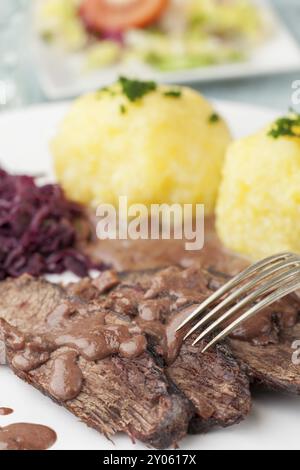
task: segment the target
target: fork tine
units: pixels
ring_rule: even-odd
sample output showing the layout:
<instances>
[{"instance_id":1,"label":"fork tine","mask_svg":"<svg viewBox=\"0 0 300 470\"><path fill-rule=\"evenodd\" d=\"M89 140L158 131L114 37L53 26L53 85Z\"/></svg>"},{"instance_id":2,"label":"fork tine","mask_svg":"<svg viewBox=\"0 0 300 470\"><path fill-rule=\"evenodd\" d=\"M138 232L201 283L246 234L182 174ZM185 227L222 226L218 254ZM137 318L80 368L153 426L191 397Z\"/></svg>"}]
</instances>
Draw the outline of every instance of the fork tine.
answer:
<instances>
[{"instance_id":1,"label":"fork tine","mask_svg":"<svg viewBox=\"0 0 300 470\"><path fill-rule=\"evenodd\" d=\"M244 321L250 319L254 315L264 308L270 305L276 301L282 298L300 288L299 272L297 278L297 279L280 288L255 305L246 312L240 317L236 319L233 323L229 325L222 331L208 344L203 348L202 353L203 353L213 346L215 344L226 337L238 326Z\"/></svg>"},{"instance_id":2,"label":"fork tine","mask_svg":"<svg viewBox=\"0 0 300 470\"><path fill-rule=\"evenodd\" d=\"M265 270L260 274L245 284L243 284L240 288L233 292L221 302L218 304L206 315L190 329L184 337L184 340L188 338L192 333L200 327L204 325L223 308L229 305L238 297L253 287L260 281L277 272L294 264L300 264L300 258L296 256L290 260L281 261L273 265L273 267Z\"/></svg>"},{"instance_id":3,"label":"fork tine","mask_svg":"<svg viewBox=\"0 0 300 470\"><path fill-rule=\"evenodd\" d=\"M246 279L246 278L259 270L266 268L270 264L277 263L282 260L290 258L295 255L288 252L283 252L283 253L276 255L271 256L252 265L233 278L222 286L202 303L177 327L176 331L178 331L184 327L188 323L201 313L207 308L215 301L224 295L227 291L231 289Z\"/></svg>"},{"instance_id":4,"label":"fork tine","mask_svg":"<svg viewBox=\"0 0 300 470\"><path fill-rule=\"evenodd\" d=\"M267 294L268 292L273 290L284 281L288 280L291 276L299 275L299 266L288 272L277 276L251 293L227 311L213 323L205 330L201 333L193 343L193 345L197 344L200 340L207 336L210 332L243 307L252 302L262 295Z\"/></svg>"}]
</instances>

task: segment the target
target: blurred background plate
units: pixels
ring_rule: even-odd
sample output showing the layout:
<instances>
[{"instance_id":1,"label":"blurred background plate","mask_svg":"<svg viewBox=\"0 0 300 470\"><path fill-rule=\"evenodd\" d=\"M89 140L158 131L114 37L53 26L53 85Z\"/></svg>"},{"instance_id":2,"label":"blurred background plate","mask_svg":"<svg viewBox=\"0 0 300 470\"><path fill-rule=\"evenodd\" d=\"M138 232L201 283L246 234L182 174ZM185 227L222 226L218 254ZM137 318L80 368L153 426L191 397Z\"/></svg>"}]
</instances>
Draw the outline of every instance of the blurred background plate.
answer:
<instances>
[{"instance_id":1,"label":"blurred background plate","mask_svg":"<svg viewBox=\"0 0 300 470\"><path fill-rule=\"evenodd\" d=\"M300 68L300 47L283 23L267 0L253 0L261 12L268 29L273 32L262 43L253 49L248 60L224 65L206 66L173 72L159 72L148 66L137 61L126 65L118 65L91 72L83 72L82 64L83 58L80 53L67 54L54 48L49 48L35 33L33 40L34 62L40 84L44 95L49 99L61 99L71 97L98 87L104 86L112 82L120 75L129 75L141 78L153 79L160 82L177 83L206 82L243 77L247 77L292 71Z\"/></svg>"}]
</instances>

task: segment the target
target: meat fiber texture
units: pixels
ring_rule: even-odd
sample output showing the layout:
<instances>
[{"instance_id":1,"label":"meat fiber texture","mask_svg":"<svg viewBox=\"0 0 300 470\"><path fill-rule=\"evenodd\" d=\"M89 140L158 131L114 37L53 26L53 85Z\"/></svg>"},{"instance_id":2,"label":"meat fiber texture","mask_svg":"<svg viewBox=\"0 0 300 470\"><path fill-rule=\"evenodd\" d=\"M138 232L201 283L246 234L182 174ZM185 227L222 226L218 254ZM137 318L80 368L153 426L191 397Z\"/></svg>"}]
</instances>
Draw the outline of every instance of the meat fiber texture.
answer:
<instances>
[{"instance_id":1,"label":"meat fiber texture","mask_svg":"<svg viewBox=\"0 0 300 470\"><path fill-rule=\"evenodd\" d=\"M175 362L169 368L153 348L153 342L149 334L149 349L136 359L127 359L114 355L103 360L95 362L87 361L81 355L79 365L83 372L84 382L81 392L75 399L67 401L63 405L88 425L95 428L109 437L120 431L125 432L134 439L139 439L151 447L163 448L176 445L189 429L193 431L204 431L216 425L227 426L240 421L249 413L251 402L248 379L226 346L222 345L206 354L201 354L199 348L192 348L189 342L184 346ZM153 275L145 273L139 275L125 276L122 283L106 295L95 295L98 293L87 281L80 297L74 297L74 285L68 293L60 287L26 275L16 280L7 280L0 284L0 316L27 335L32 336L45 332L45 319L54 309L72 295L72 302L78 302L81 311L86 308L87 315L91 313L90 305L100 305L113 313L117 310L114 304L118 300L123 315L135 317L134 305L120 302L129 297L138 305L153 280ZM16 374L52 398L48 379L52 363L59 350L52 353L49 361L41 366L29 372L22 372L13 368L11 361L14 353L7 347L7 359ZM178 284L182 282L182 271L176 270L168 273L174 280L178 276ZM94 300L84 299L87 287ZM199 273L198 288L203 287L203 282ZM183 275L188 285L189 271ZM176 292L168 300L176 301ZM170 313L167 308L165 312L165 320ZM197 284L197 278L193 283L193 290Z\"/></svg>"},{"instance_id":2,"label":"meat fiber texture","mask_svg":"<svg viewBox=\"0 0 300 470\"><path fill-rule=\"evenodd\" d=\"M280 333L280 338L278 343L261 346L251 344L236 340L230 340L231 348L236 358L246 364L248 376L263 386L276 391L300 395L300 366L299 362L293 361L293 355L295 352L294 346L295 341L299 341L300 335L300 322L292 328L287 329Z\"/></svg>"},{"instance_id":3,"label":"meat fiber texture","mask_svg":"<svg viewBox=\"0 0 300 470\"><path fill-rule=\"evenodd\" d=\"M80 393L75 399L65 402L64 406L87 424L103 433L109 438L118 432L122 431L154 447L167 447L175 444L186 434L191 412L191 406L185 397L173 387L166 377L162 369L148 352L133 361L115 356L96 362L89 362L80 356L79 365L83 373L84 384ZM66 299L66 294L61 288L47 282L34 279L28 276L24 276L15 281L9 281L2 283L0 290L4 289L0 308L1 317L17 327L22 332L31 335L44 330L46 316ZM55 351L48 362L35 370L26 373L12 368L17 375L53 399L49 390L48 378L53 360L60 351ZM10 365L14 353L7 347L7 358Z\"/></svg>"},{"instance_id":4,"label":"meat fiber texture","mask_svg":"<svg viewBox=\"0 0 300 470\"><path fill-rule=\"evenodd\" d=\"M298 296L289 296L269 307L270 321L269 330L262 344L258 341L247 341L230 338L227 345L221 345L221 349L230 347L229 359L232 353L242 367L246 371L250 381L271 389L300 395L300 365L294 364L291 358L294 352L293 343L300 338L300 302ZM140 292L154 293L154 297L162 299L167 297L175 299L184 293L189 303L196 303L201 301L201 292L206 296L225 282L228 278L221 273L202 270L196 267L185 269L171 267L159 271L131 272L123 275L123 283L109 296L114 298L113 308L118 309L120 304L117 293L125 290L124 283L127 290L134 288L136 293L139 292L140 298L144 295ZM186 361L189 365L189 371L193 366L193 371L190 376L184 373L179 387L185 389L189 388L188 384L191 377L190 393L199 386L199 381L209 383L209 374L213 374L213 365L208 361L202 371L197 370L199 362L195 357L201 349L201 344L194 349L188 341L182 348L178 358L170 368L174 380L173 366L176 366L176 378L180 374L180 370ZM132 302L133 295L130 302L125 309L132 315L137 315L138 306ZM166 292L159 288L160 278L164 278ZM170 315L174 315L175 313L161 311L163 321ZM284 320L292 315L295 319L295 326ZM228 420L230 407L226 407ZM81 295L88 291L83 291Z\"/></svg>"}]
</instances>

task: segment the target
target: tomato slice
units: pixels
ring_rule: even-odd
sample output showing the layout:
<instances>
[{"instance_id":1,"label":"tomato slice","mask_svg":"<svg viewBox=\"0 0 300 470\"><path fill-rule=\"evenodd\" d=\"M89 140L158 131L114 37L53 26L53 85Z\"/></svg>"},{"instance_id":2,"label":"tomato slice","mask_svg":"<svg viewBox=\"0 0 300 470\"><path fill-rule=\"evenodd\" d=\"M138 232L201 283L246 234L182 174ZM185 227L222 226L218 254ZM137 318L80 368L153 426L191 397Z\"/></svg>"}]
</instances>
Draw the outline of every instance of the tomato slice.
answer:
<instances>
[{"instance_id":1,"label":"tomato slice","mask_svg":"<svg viewBox=\"0 0 300 470\"><path fill-rule=\"evenodd\" d=\"M169 0L83 0L79 10L80 15L87 28L92 31L100 33L104 31L115 32L120 32L135 27L141 27L148 26L159 18L169 3Z\"/></svg>"}]
</instances>

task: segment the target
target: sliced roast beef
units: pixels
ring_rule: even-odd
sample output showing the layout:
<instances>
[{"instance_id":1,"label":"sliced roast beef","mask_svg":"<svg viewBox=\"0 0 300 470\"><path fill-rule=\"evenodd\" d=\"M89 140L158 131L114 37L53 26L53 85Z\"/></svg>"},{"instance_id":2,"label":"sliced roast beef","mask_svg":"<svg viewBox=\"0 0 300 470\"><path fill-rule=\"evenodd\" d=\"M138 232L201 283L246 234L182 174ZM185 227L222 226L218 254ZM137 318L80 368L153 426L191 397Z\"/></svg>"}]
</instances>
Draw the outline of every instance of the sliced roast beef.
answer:
<instances>
[{"instance_id":1,"label":"sliced roast beef","mask_svg":"<svg viewBox=\"0 0 300 470\"><path fill-rule=\"evenodd\" d=\"M12 331L6 333L8 362L17 375L63 405L88 425L95 428L109 437L120 431L125 432L133 438L139 439L151 446L160 448L176 445L185 434L192 414L192 406L184 396L171 382L149 352L145 351L139 357L132 359L113 355L98 361L91 361L79 355L78 362L83 378L81 391L75 398L65 401L58 400L52 393L49 379L56 358L67 350L67 346L50 349L48 358L40 355L39 344L44 348L47 336L55 327L55 318L64 315L64 305L71 301L71 310L80 311L80 315L92 315L84 303L74 297L70 300L62 288L41 280L36 280L28 276L24 276L16 280L8 280L0 284L0 316L19 329L19 334L24 336L26 353L31 346L31 353L45 361L32 370L15 366L21 362L16 360L16 355L22 353L24 362L23 351L16 350L11 341ZM69 317L68 321L76 322L76 312L73 319Z\"/></svg>"},{"instance_id":2,"label":"sliced roast beef","mask_svg":"<svg viewBox=\"0 0 300 470\"><path fill-rule=\"evenodd\" d=\"M194 348L189 344L185 345L177 358L177 340L172 344L173 324L192 304L201 300L208 292L201 273L191 270L183 271L178 268L170 268L157 273L151 272L124 274L114 288L103 296L101 279L97 282L85 279L78 284L70 286L66 295L63 289L28 277L0 284L0 288L9 292L7 304L5 300L0 301L0 315L20 327L26 316L31 319L32 327L22 330L29 334L49 333L64 316L68 325L77 320L75 315L63 311L66 301L72 304L72 308L89 318L103 309L110 322L132 322L148 335L150 348L155 356L148 352L134 359L126 359L117 355L92 363L81 356L79 362L84 378L83 390L76 398L63 404L91 425L110 435L119 430L124 430L130 434L158 447L173 443L183 435L194 410L193 429L203 430L215 425L226 426L238 422L248 414L251 404L248 380L236 361L225 346L220 346L206 354L202 355L199 348ZM10 354L10 363L18 375L50 395L48 378L56 356L61 350L51 352L49 361L29 372L17 370ZM81 406L89 407L89 400L85 387L89 388L94 405L92 411L81 410ZM167 366L164 361L169 361L168 352L174 355L175 362ZM191 386L191 373L196 373L193 390ZM114 413L109 418L109 410L113 401ZM159 384L155 390L161 390L161 395L154 395L155 384ZM167 427L168 433L162 433L162 427ZM132 398L127 391L133 389ZM121 399L128 396L128 403ZM156 440L160 434L163 441ZM183 371L185 366L186 370L185 381ZM36 318L33 323L32 310ZM116 391L111 392L117 383ZM158 400L157 407L152 404ZM43 308L44 299L47 309ZM120 372L122 378L116 378ZM30 292L36 294L31 297Z\"/></svg>"},{"instance_id":3,"label":"sliced roast beef","mask_svg":"<svg viewBox=\"0 0 300 470\"><path fill-rule=\"evenodd\" d=\"M235 330L229 342L234 355L246 369L250 379L263 385L275 389L299 394L300 372L300 365L292 363L293 347L294 341L300 340L300 328L299 324L300 302L296 295L290 295L275 303ZM203 270L193 267L184 270L180 268L174 267L156 271L132 272L123 275L123 281L109 296L110 308L119 310L119 293L124 290L127 296L127 307L129 312L140 317L152 312L155 318L159 317L161 322L165 324L174 316L178 315L185 305L196 304L228 280L228 276L213 269ZM205 396L205 387L201 388L201 381L209 382L209 373L213 374L213 370L221 370L216 367L206 367L211 361L199 353L201 346L193 348L189 341L183 345L175 363L168 368L172 371L171 377L190 399L193 392L193 401L195 405L195 393L193 389L201 390L199 404ZM158 335L155 321L148 321L148 334ZM212 388L216 393L216 404L221 402L217 392L216 381L209 391L210 397ZM233 382L232 396L239 397L238 391L240 387L234 388L237 382ZM243 396L239 402L233 404L233 408L242 408ZM226 410L228 414L228 422L230 423L230 408L227 401ZM192 382L189 386L189 377L192 377ZM191 375L186 372L193 369ZM194 359L196 354L201 359ZM241 380L240 372L236 375ZM93 297L98 296L94 290ZM134 295L129 294L134 290ZM184 372L180 373L182 367Z\"/></svg>"},{"instance_id":4,"label":"sliced roast beef","mask_svg":"<svg viewBox=\"0 0 300 470\"><path fill-rule=\"evenodd\" d=\"M235 356L246 365L248 374L252 380L259 384L271 389L300 395L300 362L299 360L300 354L298 354L300 347L300 322L293 327L281 330L278 342L274 344L260 345L255 345L252 343L231 339L230 344L231 348Z\"/></svg>"},{"instance_id":5,"label":"sliced roast beef","mask_svg":"<svg viewBox=\"0 0 300 470\"><path fill-rule=\"evenodd\" d=\"M182 336L175 333L181 319L186 317L190 311L210 293L209 285L211 281L210 276L205 272L193 267L184 270L178 267L170 267L159 271L128 272L120 275L121 282L104 299L99 290L91 288L91 284L85 280L77 284L68 287L70 291L85 298L89 297L95 305L101 305L113 312L130 316L149 335L154 349L165 361L167 374L177 386L194 405L196 412L191 428L195 431L207 430L215 425L222 426L228 426L239 422L250 412L251 400L249 389L249 382L244 372L225 344L220 345L205 354L201 354L201 344L194 347L191 339L182 345ZM102 273L98 283L101 283Z\"/></svg>"}]
</instances>

